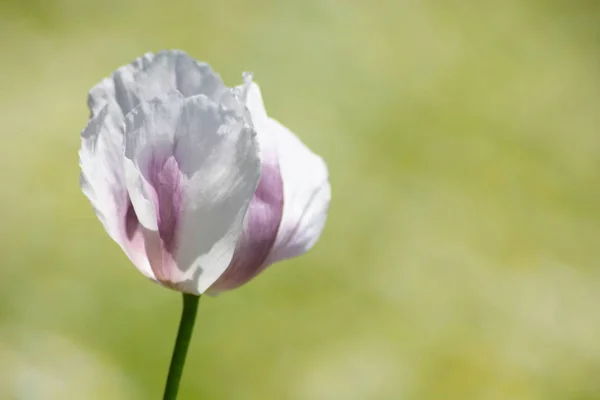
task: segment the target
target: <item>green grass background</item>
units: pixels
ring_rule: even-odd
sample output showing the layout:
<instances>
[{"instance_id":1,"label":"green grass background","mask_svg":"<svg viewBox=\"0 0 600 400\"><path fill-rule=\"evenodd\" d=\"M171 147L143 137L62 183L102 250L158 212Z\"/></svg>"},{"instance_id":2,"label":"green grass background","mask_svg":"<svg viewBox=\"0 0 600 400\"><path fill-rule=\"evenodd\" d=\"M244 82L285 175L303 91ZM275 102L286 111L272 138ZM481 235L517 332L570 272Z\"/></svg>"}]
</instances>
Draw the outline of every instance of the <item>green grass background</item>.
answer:
<instances>
[{"instance_id":1,"label":"green grass background","mask_svg":"<svg viewBox=\"0 0 600 400\"><path fill-rule=\"evenodd\" d=\"M415 1L403 0L202 1L126 0L0 0L0 179L0 399L160 399L180 308L179 295L146 281L106 235L78 186L79 133L87 121L86 90L120 66L148 51L179 47L216 68L230 86L240 83L242 70L254 71L270 114L287 125L329 163L333 196L328 225L318 245L308 255L276 265L242 289L202 300L180 399L400 400L591 400L600 398L600 15L600 3L594 0Z\"/></svg>"}]
</instances>

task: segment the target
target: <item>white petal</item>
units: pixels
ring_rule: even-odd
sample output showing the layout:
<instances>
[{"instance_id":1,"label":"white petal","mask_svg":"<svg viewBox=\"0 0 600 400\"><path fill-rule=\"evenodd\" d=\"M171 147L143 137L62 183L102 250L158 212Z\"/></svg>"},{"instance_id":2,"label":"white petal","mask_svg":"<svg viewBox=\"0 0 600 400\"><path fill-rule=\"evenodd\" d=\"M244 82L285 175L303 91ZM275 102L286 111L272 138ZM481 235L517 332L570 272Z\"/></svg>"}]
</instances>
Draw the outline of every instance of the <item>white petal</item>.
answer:
<instances>
[{"instance_id":1,"label":"white petal","mask_svg":"<svg viewBox=\"0 0 600 400\"><path fill-rule=\"evenodd\" d=\"M99 218L110 236L115 240L120 240L120 223L118 215L124 212L127 205L127 194L123 179L122 164L123 156L121 152L122 140L119 130L111 126L108 116L108 108L104 107L95 117L91 118L82 133L82 146L79 153L80 164L82 172L81 177L81 184L83 192L90 200Z\"/></svg>"},{"instance_id":2,"label":"white petal","mask_svg":"<svg viewBox=\"0 0 600 400\"><path fill-rule=\"evenodd\" d=\"M161 231L161 215L165 211L159 207L165 203L165 195L161 195L161 191L174 194L174 190L162 185L171 184L153 176L149 168L157 157L164 161L165 157L177 166L177 191L181 188L181 200L166 199L169 207L178 202L174 208L179 214L175 217L176 233L173 262L165 276L178 290L198 294L202 293L219 278L230 262L241 232L243 219L260 177L260 166L257 146L252 131L240 113L219 106L203 95L185 99L173 95L156 99L137 108L126 119L125 153L128 160L127 186L136 212L147 214L139 216L141 223L152 231L154 227L145 218L158 220L157 230Z\"/></svg>"},{"instance_id":3,"label":"white petal","mask_svg":"<svg viewBox=\"0 0 600 400\"><path fill-rule=\"evenodd\" d=\"M284 191L284 200L283 215L275 245L267 261L269 263L301 255L311 249L322 233L326 220L331 198L331 189L326 165L322 158L312 152L290 131L278 122L271 119L272 128L277 134L277 146Z\"/></svg>"},{"instance_id":4,"label":"white petal","mask_svg":"<svg viewBox=\"0 0 600 400\"><path fill-rule=\"evenodd\" d=\"M267 116L258 86L254 85L248 94L247 105L257 132L262 155L264 146L266 152L270 153L269 149L275 149L283 182L284 198L283 214L275 244L265 264L269 264L285 259L301 255L310 249L318 239L324 227L330 202L331 192L327 167L323 160L302 143L290 130L275 120Z\"/></svg>"},{"instance_id":5,"label":"white petal","mask_svg":"<svg viewBox=\"0 0 600 400\"><path fill-rule=\"evenodd\" d=\"M217 99L227 90L219 75L214 72L208 64L200 62L188 56L185 52L177 50L165 50L156 54L148 53L129 64L118 69L110 76L91 89L88 98L88 104L93 117L107 104L114 109L115 118L119 124L124 117L141 103L174 91L178 91L185 97L203 94L212 99Z\"/></svg>"},{"instance_id":6,"label":"white petal","mask_svg":"<svg viewBox=\"0 0 600 400\"><path fill-rule=\"evenodd\" d=\"M122 144L123 139L120 126L115 126L109 112L109 108L105 107L89 120L88 124L82 133L82 146L79 153L81 171L81 186L84 193L90 200L99 218L110 237L120 245L131 260L145 276L154 280L154 276L142 249L137 248L134 233L128 234L129 201L124 177Z\"/></svg>"}]
</instances>

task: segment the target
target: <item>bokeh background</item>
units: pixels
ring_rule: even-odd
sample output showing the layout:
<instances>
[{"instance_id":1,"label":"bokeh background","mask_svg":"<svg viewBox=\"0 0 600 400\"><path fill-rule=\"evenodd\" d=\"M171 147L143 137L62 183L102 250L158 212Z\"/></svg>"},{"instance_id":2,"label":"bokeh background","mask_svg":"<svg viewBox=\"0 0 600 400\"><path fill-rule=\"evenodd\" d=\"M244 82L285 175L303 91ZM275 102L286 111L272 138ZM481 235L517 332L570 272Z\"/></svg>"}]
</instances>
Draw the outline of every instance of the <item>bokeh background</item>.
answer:
<instances>
[{"instance_id":1,"label":"bokeh background","mask_svg":"<svg viewBox=\"0 0 600 400\"><path fill-rule=\"evenodd\" d=\"M304 257L279 264L239 290L202 301L180 399L384 400L389 399L600 400L600 2L593 0L412 1L302 0L209 1L119 0L0 0L0 175L0 399L160 399L180 311L180 295L146 281L106 235L78 186L79 132L87 123L86 90L118 67L149 51L178 47L213 66L230 86L240 83L242 70L254 71L271 115L285 123L328 162L334 195L328 224L319 244Z\"/></svg>"}]
</instances>

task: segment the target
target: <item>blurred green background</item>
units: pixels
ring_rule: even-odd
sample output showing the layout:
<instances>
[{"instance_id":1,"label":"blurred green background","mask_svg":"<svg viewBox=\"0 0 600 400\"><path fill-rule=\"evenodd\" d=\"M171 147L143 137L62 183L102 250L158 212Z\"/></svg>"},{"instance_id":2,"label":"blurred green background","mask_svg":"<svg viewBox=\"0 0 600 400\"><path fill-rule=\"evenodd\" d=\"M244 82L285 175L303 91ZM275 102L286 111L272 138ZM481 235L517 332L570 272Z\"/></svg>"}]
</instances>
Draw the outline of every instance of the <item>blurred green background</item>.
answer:
<instances>
[{"instance_id":1,"label":"blurred green background","mask_svg":"<svg viewBox=\"0 0 600 400\"><path fill-rule=\"evenodd\" d=\"M329 163L333 197L328 224L319 244L306 256L276 265L244 288L202 301L180 399L245 399L335 400L390 399L577 400L600 399L600 4L597 0L411 1L306 0L300 1L0 0L0 170L3 186L0 204L0 399L160 399L180 311L180 295L146 281L106 235L78 186L79 133L87 121L86 91L118 67L149 51L178 47L211 64L231 86L241 82L241 72L250 69L261 86L269 113L292 129Z\"/></svg>"}]
</instances>

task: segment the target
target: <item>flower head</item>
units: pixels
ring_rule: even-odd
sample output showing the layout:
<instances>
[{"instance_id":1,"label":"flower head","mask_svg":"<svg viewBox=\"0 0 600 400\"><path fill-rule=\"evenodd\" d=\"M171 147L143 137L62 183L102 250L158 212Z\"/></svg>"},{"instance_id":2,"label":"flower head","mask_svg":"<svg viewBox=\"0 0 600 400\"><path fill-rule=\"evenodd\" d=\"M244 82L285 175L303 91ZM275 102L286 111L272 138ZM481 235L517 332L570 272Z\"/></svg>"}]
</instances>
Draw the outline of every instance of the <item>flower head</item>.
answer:
<instances>
[{"instance_id":1,"label":"flower head","mask_svg":"<svg viewBox=\"0 0 600 400\"><path fill-rule=\"evenodd\" d=\"M258 87L247 73L241 86L229 89L207 64L196 61L182 51L165 51L155 54L147 54L119 69L92 89L88 100L91 116L82 134L82 146L80 151L81 185L109 235L119 244L136 267L150 279L184 292L195 294L228 290L245 283L273 262L302 254L313 246L323 229L330 200L330 189L326 165L285 127L267 116Z\"/></svg>"}]
</instances>

